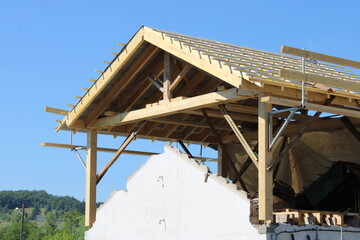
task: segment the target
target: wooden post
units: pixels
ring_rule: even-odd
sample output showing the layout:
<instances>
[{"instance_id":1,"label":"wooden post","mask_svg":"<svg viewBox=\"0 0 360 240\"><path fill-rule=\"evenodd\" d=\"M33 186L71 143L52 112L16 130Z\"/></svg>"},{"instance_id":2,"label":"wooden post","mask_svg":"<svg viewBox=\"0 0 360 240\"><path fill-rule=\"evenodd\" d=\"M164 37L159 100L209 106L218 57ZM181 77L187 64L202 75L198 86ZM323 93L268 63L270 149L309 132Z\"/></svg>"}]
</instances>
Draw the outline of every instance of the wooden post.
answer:
<instances>
[{"instance_id":1,"label":"wooden post","mask_svg":"<svg viewBox=\"0 0 360 240\"><path fill-rule=\"evenodd\" d=\"M264 95L259 93L258 122L258 181L259 203L259 220L266 222L271 222L273 218L273 180L272 171L268 171L267 168L268 164L272 161L272 154L269 150L269 141L268 112L272 110L272 104L262 102L260 98Z\"/></svg>"},{"instance_id":2,"label":"wooden post","mask_svg":"<svg viewBox=\"0 0 360 240\"><path fill-rule=\"evenodd\" d=\"M170 100L171 98L171 93L170 88L171 84L170 77L170 55L168 52L164 52L164 65L163 82L163 99L166 100Z\"/></svg>"},{"instance_id":3,"label":"wooden post","mask_svg":"<svg viewBox=\"0 0 360 240\"><path fill-rule=\"evenodd\" d=\"M228 158L227 150L222 148L223 147L227 145L222 145L218 144L218 173L223 177L227 178L228 172L228 161L232 161Z\"/></svg>"},{"instance_id":4,"label":"wooden post","mask_svg":"<svg viewBox=\"0 0 360 240\"><path fill-rule=\"evenodd\" d=\"M96 182L97 178L96 174L97 156L97 130L88 130L87 135L87 143L86 166L86 190L85 213L85 225L91 227L96 219Z\"/></svg>"}]
</instances>

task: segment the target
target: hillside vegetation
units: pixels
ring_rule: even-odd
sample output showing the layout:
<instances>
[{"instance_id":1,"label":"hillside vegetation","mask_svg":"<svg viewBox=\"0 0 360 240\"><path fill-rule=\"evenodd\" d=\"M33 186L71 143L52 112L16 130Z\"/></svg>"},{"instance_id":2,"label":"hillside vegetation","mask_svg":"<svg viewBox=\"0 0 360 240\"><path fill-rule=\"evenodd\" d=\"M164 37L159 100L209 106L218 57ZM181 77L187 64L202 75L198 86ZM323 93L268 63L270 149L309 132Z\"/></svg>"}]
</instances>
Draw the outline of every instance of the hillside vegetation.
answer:
<instances>
[{"instance_id":1,"label":"hillside vegetation","mask_svg":"<svg viewBox=\"0 0 360 240\"><path fill-rule=\"evenodd\" d=\"M30 240L37 240L42 239L49 240L62 239L67 240L80 239L84 239L84 232L87 228L84 227L84 211L85 205L84 201L81 202L72 197L66 196L56 196L49 194L45 191L35 191L22 190L18 191L0 191L0 240L17 240L20 238L22 217L22 203L25 207L24 214L23 239Z\"/></svg>"}]
</instances>

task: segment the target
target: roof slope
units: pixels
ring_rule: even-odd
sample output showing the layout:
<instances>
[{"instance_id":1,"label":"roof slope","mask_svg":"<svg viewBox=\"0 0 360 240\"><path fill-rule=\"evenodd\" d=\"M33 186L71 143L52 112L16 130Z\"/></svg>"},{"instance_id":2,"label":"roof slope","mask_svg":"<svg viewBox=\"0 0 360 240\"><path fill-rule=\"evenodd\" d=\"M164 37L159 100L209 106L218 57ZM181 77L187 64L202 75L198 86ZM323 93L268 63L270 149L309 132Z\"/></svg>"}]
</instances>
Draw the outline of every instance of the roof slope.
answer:
<instances>
[{"instance_id":1,"label":"roof slope","mask_svg":"<svg viewBox=\"0 0 360 240\"><path fill-rule=\"evenodd\" d=\"M301 58L283 54L272 53L233 45L154 29L147 27L142 27L124 47L79 101L66 115L56 130L69 129L82 130L93 128L116 135L127 135L134 127L135 121L129 121L114 125L104 123L112 123L115 116L121 121L136 110L157 107L161 104L162 93L159 89L163 81L164 63L163 52L171 53L173 64L171 75L176 83L173 87L173 101L180 101L186 98L193 98L190 103L198 100L193 96L202 95L206 98L219 96L219 89L230 89L228 95L217 103L212 101L211 104L189 108L182 109L160 115L148 117L152 121L142 132L141 136L160 139L181 139L200 142L214 142L213 138L209 138L209 128L196 111L206 107L211 108L219 104L224 104L230 102L240 104L244 107L227 105L233 113L233 117L240 122L257 122L257 114L256 103L250 99L260 92L266 92L274 95L298 100L301 95L301 81L297 80L292 77L280 77L279 72L288 70L301 73L303 69ZM360 97L357 91L360 85L360 75L342 66L311 60L306 60L304 73L335 80L326 85L307 82L306 86L308 100L317 103L323 103L331 95L338 96L332 103L336 105L358 107L357 101ZM222 130L225 135L231 131L224 121L215 121L218 130ZM190 137L184 132L191 127L196 136ZM215 110L211 110L211 118L220 115ZM163 129L168 131L166 135L161 133ZM248 98L246 102L240 100ZM170 127L171 123L176 126ZM231 94L236 92L236 96Z\"/></svg>"}]
</instances>

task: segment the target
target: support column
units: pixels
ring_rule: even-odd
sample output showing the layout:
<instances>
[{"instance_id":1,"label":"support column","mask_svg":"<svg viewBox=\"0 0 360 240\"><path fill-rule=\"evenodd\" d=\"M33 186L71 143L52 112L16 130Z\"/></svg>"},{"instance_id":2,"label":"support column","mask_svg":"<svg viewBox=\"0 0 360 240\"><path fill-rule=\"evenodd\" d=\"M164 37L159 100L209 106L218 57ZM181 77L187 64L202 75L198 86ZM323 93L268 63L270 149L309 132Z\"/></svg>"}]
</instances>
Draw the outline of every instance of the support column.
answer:
<instances>
[{"instance_id":1,"label":"support column","mask_svg":"<svg viewBox=\"0 0 360 240\"><path fill-rule=\"evenodd\" d=\"M168 52L164 52L164 64L163 81L163 99L166 100L170 100L171 98L171 93L170 88L171 84L170 75L171 72L170 67L170 55Z\"/></svg>"},{"instance_id":2,"label":"support column","mask_svg":"<svg viewBox=\"0 0 360 240\"><path fill-rule=\"evenodd\" d=\"M265 95L259 93L258 120L258 182L259 204L259 220L266 222L271 222L273 218L273 182L272 171L267 171L267 166L271 163L272 159L272 154L269 150L269 141L268 112L272 110L272 104L266 103L261 102L261 98Z\"/></svg>"},{"instance_id":3,"label":"support column","mask_svg":"<svg viewBox=\"0 0 360 240\"><path fill-rule=\"evenodd\" d=\"M228 174L228 161L232 161L228 158L227 150L222 148L220 144L218 144L218 172L222 177L227 178ZM222 146L226 146L224 143Z\"/></svg>"},{"instance_id":4,"label":"support column","mask_svg":"<svg viewBox=\"0 0 360 240\"><path fill-rule=\"evenodd\" d=\"M87 143L86 166L86 189L85 212L85 226L92 226L96 218L96 183L97 175L96 177L97 153L97 130L88 130L87 135Z\"/></svg>"}]
</instances>

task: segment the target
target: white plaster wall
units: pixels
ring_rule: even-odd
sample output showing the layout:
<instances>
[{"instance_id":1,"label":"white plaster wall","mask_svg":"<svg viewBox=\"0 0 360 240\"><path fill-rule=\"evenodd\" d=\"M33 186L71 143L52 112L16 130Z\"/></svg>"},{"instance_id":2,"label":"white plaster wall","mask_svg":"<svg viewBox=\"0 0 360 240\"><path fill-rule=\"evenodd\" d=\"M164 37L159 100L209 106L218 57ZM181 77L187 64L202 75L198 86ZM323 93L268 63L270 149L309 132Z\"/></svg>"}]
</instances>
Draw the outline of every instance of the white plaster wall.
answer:
<instances>
[{"instance_id":1,"label":"white plaster wall","mask_svg":"<svg viewBox=\"0 0 360 240\"><path fill-rule=\"evenodd\" d=\"M203 165L199 165L178 150L170 146L166 146L163 154L150 157L144 165L128 179L127 191L117 191L112 194L111 198L97 210L97 219L93 226L85 235L87 240L104 239L182 239L193 240L200 239L213 240L211 239L266 240L266 234L261 234L249 223L250 205L245 192L237 190L234 184L227 183L225 179L212 173L205 183L205 176L208 172L208 168Z\"/></svg>"}]
</instances>

